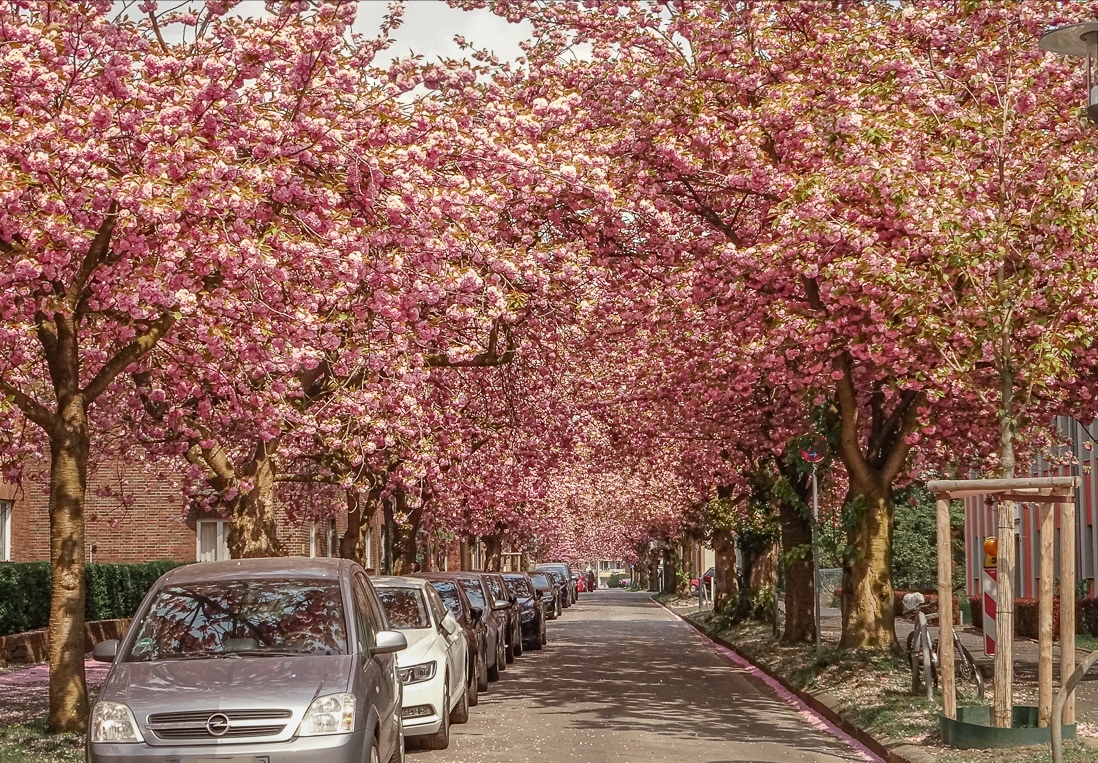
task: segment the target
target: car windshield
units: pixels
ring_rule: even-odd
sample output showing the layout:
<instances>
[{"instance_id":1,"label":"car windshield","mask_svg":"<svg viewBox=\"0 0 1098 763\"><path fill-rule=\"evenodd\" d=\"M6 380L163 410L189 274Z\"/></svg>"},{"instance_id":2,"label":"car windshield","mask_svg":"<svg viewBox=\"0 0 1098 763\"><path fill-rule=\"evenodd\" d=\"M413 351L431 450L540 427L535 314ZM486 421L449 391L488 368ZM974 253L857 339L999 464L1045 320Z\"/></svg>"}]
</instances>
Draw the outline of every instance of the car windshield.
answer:
<instances>
[{"instance_id":1,"label":"car windshield","mask_svg":"<svg viewBox=\"0 0 1098 763\"><path fill-rule=\"evenodd\" d=\"M560 572L555 570L546 570L545 572L549 575L555 580L558 585L565 583L565 579L564 574Z\"/></svg>"},{"instance_id":2,"label":"car windshield","mask_svg":"<svg viewBox=\"0 0 1098 763\"><path fill-rule=\"evenodd\" d=\"M134 662L240 655L259 656L265 654L346 654L348 650L343 602L338 583L334 581L234 580L168 585L159 590L149 610L136 628L136 636L123 660Z\"/></svg>"},{"instance_id":3,"label":"car windshield","mask_svg":"<svg viewBox=\"0 0 1098 763\"><path fill-rule=\"evenodd\" d=\"M545 574L541 573L537 574L531 574L530 577L536 587L546 589L551 589L554 585Z\"/></svg>"},{"instance_id":4,"label":"car windshield","mask_svg":"<svg viewBox=\"0 0 1098 763\"><path fill-rule=\"evenodd\" d=\"M454 583L447 581L431 581L432 586L440 596L447 608L454 616L460 620L462 618L463 610L461 599L456 587Z\"/></svg>"},{"instance_id":5,"label":"car windshield","mask_svg":"<svg viewBox=\"0 0 1098 763\"><path fill-rule=\"evenodd\" d=\"M517 577L507 577L505 580L509 590L517 596L531 596L532 594L525 578Z\"/></svg>"},{"instance_id":6,"label":"car windshield","mask_svg":"<svg viewBox=\"0 0 1098 763\"><path fill-rule=\"evenodd\" d=\"M482 585L479 580L461 578L460 582L470 601L470 605L474 607L486 608L485 598Z\"/></svg>"},{"instance_id":7,"label":"car windshield","mask_svg":"<svg viewBox=\"0 0 1098 763\"><path fill-rule=\"evenodd\" d=\"M412 588L395 588L377 587L376 592L385 609L391 627L400 630L429 628L431 625L423 595L420 590Z\"/></svg>"}]
</instances>

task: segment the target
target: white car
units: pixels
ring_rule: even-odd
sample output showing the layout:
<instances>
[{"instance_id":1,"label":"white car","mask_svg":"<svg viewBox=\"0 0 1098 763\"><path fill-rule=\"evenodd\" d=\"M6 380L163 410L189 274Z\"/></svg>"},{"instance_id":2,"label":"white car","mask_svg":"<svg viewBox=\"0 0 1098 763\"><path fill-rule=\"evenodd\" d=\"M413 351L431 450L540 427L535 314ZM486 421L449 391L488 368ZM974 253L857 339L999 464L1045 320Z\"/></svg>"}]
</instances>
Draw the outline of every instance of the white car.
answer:
<instances>
[{"instance_id":1,"label":"white car","mask_svg":"<svg viewBox=\"0 0 1098 763\"><path fill-rule=\"evenodd\" d=\"M448 610L438 594L427 580L409 577L381 576L370 578L375 590L386 611L390 627L404 635L409 646L398 654L398 671L403 684L402 726L406 738L418 737L428 749L444 749L449 745L450 723L467 723L470 707L468 691L467 670L468 660L466 639L459 623Z\"/></svg>"}]
</instances>

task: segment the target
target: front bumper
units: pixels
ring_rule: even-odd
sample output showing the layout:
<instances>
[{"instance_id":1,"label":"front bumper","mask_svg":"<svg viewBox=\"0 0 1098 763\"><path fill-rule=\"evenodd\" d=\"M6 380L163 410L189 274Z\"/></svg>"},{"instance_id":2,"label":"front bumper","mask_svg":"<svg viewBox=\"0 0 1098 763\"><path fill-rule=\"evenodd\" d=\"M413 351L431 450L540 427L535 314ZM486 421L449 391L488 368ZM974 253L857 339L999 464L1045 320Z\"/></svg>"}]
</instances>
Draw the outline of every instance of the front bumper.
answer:
<instances>
[{"instance_id":1,"label":"front bumper","mask_svg":"<svg viewBox=\"0 0 1098 763\"><path fill-rule=\"evenodd\" d=\"M428 681L412 684L406 684L403 688L403 708L410 708L424 706L430 706L434 712L428 715L401 718L405 736L415 736L436 733L441 727L443 719L441 712L447 712L442 707L444 700L444 692L445 670L441 674L436 671L435 677Z\"/></svg>"},{"instance_id":2,"label":"front bumper","mask_svg":"<svg viewBox=\"0 0 1098 763\"><path fill-rule=\"evenodd\" d=\"M212 761L219 763L361 763L366 756L366 735L365 728L348 734L296 738L281 742L219 744L172 746L151 746L145 743L125 744L88 744L87 763L193 763Z\"/></svg>"},{"instance_id":3,"label":"front bumper","mask_svg":"<svg viewBox=\"0 0 1098 763\"><path fill-rule=\"evenodd\" d=\"M535 617L533 620L522 622L522 640L524 644L531 643L540 642L541 637L540 618Z\"/></svg>"}]
</instances>

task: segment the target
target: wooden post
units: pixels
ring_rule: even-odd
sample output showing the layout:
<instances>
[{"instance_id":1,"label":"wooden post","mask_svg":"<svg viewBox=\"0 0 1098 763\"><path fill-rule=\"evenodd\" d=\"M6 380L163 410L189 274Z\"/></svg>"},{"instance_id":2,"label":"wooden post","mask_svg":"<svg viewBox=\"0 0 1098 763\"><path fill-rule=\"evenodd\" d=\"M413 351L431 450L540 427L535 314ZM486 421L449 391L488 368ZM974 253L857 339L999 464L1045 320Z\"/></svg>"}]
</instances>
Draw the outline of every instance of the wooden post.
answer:
<instances>
[{"instance_id":1,"label":"wooden post","mask_svg":"<svg viewBox=\"0 0 1098 763\"><path fill-rule=\"evenodd\" d=\"M1062 686L1075 670L1075 505L1072 501L1060 504L1060 631L1061 647L1060 680ZM1067 699L1064 705L1062 720L1063 724L1075 724L1075 699L1073 693Z\"/></svg>"},{"instance_id":2,"label":"wooden post","mask_svg":"<svg viewBox=\"0 0 1098 763\"><path fill-rule=\"evenodd\" d=\"M996 634L997 641L994 662L994 684L995 700L993 710L993 727L1010 728L1012 724L1014 606L1015 544L1014 523L1014 502L1009 500L998 502L998 524Z\"/></svg>"},{"instance_id":3,"label":"wooden post","mask_svg":"<svg viewBox=\"0 0 1098 763\"><path fill-rule=\"evenodd\" d=\"M956 721L955 654L953 638L952 587L952 541L950 519L950 500L938 495L937 502L938 603L940 632L939 637L940 666L943 709L943 716Z\"/></svg>"},{"instance_id":4,"label":"wooden post","mask_svg":"<svg viewBox=\"0 0 1098 763\"><path fill-rule=\"evenodd\" d=\"M1040 528L1039 573L1039 654L1038 677L1038 725L1045 728L1049 725L1052 713L1053 657L1053 611L1054 541L1055 532L1054 519L1054 504L1045 504L1040 506L1041 517Z\"/></svg>"}]
</instances>

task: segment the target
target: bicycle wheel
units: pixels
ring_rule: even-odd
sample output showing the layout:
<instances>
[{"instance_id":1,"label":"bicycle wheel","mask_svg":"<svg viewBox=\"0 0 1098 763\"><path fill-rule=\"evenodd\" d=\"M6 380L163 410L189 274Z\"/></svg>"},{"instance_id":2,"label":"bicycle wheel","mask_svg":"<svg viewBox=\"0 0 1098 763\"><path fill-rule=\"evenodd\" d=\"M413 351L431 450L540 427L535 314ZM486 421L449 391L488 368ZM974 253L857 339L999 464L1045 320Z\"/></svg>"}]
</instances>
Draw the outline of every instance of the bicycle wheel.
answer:
<instances>
[{"instance_id":1,"label":"bicycle wheel","mask_svg":"<svg viewBox=\"0 0 1098 763\"><path fill-rule=\"evenodd\" d=\"M914 629L908 636L906 642L906 651L911 672L912 682L912 694L918 694L920 690L921 680L921 661L919 651L915 648L916 638L918 631Z\"/></svg>"}]
</instances>

